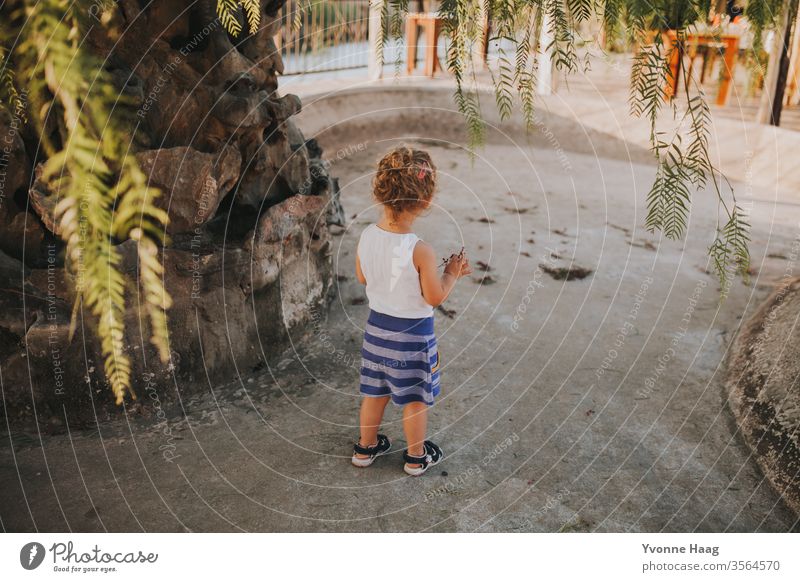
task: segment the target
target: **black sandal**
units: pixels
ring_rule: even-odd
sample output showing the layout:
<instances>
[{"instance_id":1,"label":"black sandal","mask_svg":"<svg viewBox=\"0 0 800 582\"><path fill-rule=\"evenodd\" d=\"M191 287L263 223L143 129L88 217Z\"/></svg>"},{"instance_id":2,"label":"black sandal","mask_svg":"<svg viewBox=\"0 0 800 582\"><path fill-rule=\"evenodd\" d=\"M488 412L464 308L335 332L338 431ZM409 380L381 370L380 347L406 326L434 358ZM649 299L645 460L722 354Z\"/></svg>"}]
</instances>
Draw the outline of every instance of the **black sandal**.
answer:
<instances>
[{"instance_id":1,"label":"black sandal","mask_svg":"<svg viewBox=\"0 0 800 582\"><path fill-rule=\"evenodd\" d=\"M426 472L429 466L435 465L442 461L444 456L441 448L432 442L426 440L423 445L425 454L420 456L415 456L409 455L406 449L403 456L406 463L404 466L404 471L411 476L418 476ZM408 465L422 465L417 467L411 467Z\"/></svg>"},{"instance_id":2,"label":"black sandal","mask_svg":"<svg viewBox=\"0 0 800 582\"><path fill-rule=\"evenodd\" d=\"M389 451L391 447L391 443L387 436L382 434L377 434L377 444L369 447L364 447L358 442L354 444L354 453L351 459L352 465L362 468L370 466L377 457ZM365 458L357 457L356 454L369 455Z\"/></svg>"}]
</instances>

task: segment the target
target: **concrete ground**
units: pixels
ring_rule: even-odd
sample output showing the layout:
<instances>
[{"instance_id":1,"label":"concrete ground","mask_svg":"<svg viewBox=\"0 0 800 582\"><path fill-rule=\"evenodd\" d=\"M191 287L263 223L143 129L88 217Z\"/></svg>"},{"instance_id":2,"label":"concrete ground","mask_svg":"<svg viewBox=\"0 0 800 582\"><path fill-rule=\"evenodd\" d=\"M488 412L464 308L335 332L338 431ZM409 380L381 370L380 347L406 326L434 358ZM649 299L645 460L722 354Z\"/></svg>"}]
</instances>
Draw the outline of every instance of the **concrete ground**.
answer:
<instances>
[{"instance_id":1,"label":"concrete ground","mask_svg":"<svg viewBox=\"0 0 800 582\"><path fill-rule=\"evenodd\" d=\"M783 273L800 216L796 203L750 202L755 276L748 285L737 279L726 302L720 304L716 277L705 270L717 203L710 191L696 195L688 234L683 241L668 241L644 232L645 197L653 176L653 166L545 147L491 143L472 161L458 145L425 141L442 176L436 208L420 222L419 233L443 255L464 245L473 261L487 263L492 282L463 279L436 318L442 361L443 394L430 415L430 437L443 447L448 458L423 478L407 478L401 469L403 441L399 410L390 407L383 430L394 440L394 451L366 471L349 466L350 446L356 435L358 356L367 309L352 270L358 233L377 215L368 195L374 159L390 143L374 143L335 162L350 226L333 240L340 286L329 315L272 366L164 410L165 420L131 414L92 432L69 432L54 436L12 433L12 445L0 448L0 516L3 530L144 531L783 531L797 530L797 518L773 491L738 435L723 389L725 352L743 317L753 311ZM593 271L584 279L557 280L545 271L573 265Z\"/></svg>"}]
</instances>

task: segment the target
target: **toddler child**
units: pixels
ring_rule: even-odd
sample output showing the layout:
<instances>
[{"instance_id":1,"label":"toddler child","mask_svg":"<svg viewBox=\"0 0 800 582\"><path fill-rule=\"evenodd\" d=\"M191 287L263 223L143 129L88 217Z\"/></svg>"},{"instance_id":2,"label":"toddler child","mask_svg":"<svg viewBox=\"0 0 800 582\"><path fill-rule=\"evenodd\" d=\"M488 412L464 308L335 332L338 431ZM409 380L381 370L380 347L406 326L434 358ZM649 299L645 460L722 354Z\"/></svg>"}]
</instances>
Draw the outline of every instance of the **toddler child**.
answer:
<instances>
[{"instance_id":1,"label":"toddler child","mask_svg":"<svg viewBox=\"0 0 800 582\"><path fill-rule=\"evenodd\" d=\"M360 389L363 396L360 413L360 439L354 446L352 462L357 467L368 467L376 457L387 452L391 445L387 436L378 433L386 404L391 400L403 408L403 427L408 447L404 454L404 471L410 475L418 476L443 459L441 447L426 439L427 407L433 404L440 390L439 372L440 364L434 328L433 309L445 301L458 279L473 272L463 251L446 260L443 274L439 275L436 254L432 246L413 233L412 227L417 218L431 206L436 186L436 170L427 152L401 145L390 151L380 160L373 184L373 195L382 206L382 219L364 229L359 241L356 259L356 274L360 283L365 284L370 310L363 341Z\"/></svg>"}]
</instances>

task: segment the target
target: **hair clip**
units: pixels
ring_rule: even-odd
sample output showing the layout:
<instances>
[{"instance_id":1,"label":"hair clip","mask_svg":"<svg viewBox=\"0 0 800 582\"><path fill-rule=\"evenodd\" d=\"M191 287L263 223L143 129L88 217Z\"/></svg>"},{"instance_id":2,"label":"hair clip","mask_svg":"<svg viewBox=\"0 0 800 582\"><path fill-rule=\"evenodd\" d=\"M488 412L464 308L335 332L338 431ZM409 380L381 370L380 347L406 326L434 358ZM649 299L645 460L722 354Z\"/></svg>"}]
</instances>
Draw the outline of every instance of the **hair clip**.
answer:
<instances>
[{"instance_id":1,"label":"hair clip","mask_svg":"<svg viewBox=\"0 0 800 582\"><path fill-rule=\"evenodd\" d=\"M422 162L420 169L418 173L418 179L421 180L425 177L426 172L430 170L429 169L427 162Z\"/></svg>"}]
</instances>

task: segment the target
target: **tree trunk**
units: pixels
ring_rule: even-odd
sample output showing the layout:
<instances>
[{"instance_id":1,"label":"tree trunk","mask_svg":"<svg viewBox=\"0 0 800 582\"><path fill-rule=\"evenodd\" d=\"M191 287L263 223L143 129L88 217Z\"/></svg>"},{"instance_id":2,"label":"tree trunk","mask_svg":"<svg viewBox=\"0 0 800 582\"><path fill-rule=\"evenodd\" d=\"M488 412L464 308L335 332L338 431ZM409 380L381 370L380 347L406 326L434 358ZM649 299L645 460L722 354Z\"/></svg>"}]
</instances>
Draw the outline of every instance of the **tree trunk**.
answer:
<instances>
[{"instance_id":1,"label":"tree trunk","mask_svg":"<svg viewBox=\"0 0 800 582\"><path fill-rule=\"evenodd\" d=\"M790 0L788 12L787 23L783 37L783 42L781 48L781 55L776 85L775 93L772 104L770 124L776 126L780 126L780 120L783 104L790 62L790 53L789 49L792 44L792 37L797 11L797 0Z\"/></svg>"},{"instance_id":2,"label":"tree trunk","mask_svg":"<svg viewBox=\"0 0 800 582\"><path fill-rule=\"evenodd\" d=\"M767 67L767 73L756 119L759 124L771 124L774 118L774 103L778 88L778 83L782 57L785 45L785 32L790 25L789 15L791 6L795 0L785 0L779 25L774 36Z\"/></svg>"}]
</instances>

